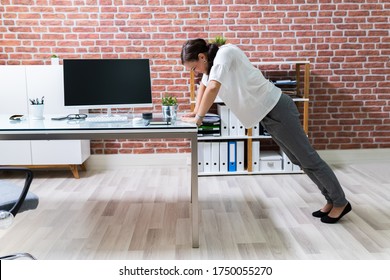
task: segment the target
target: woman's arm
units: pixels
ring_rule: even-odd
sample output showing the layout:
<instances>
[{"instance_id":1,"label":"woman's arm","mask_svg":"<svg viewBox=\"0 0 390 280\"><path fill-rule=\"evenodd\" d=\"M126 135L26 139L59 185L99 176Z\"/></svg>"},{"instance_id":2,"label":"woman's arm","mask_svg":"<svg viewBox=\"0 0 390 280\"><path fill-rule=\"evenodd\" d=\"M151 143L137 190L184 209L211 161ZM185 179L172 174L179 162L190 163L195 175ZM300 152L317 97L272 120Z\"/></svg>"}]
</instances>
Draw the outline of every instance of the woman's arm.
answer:
<instances>
[{"instance_id":1,"label":"woman's arm","mask_svg":"<svg viewBox=\"0 0 390 280\"><path fill-rule=\"evenodd\" d=\"M198 112L203 96L206 89L206 86L202 83L200 83L197 94L196 100L196 104L194 109L193 112L194 113L196 114Z\"/></svg>"},{"instance_id":2,"label":"woman's arm","mask_svg":"<svg viewBox=\"0 0 390 280\"><path fill-rule=\"evenodd\" d=\"M184 121L196 123L199 126L202 122L203 118L213 104L218 94L221 84L218 82L214 80L210 81L209 81L208 85L203 91L201 100L199 102L199 106L196 107L196 111L194 110L195 113L194 116L181 119ZM197 106L198 104L198 99L197 101Z\"/></svg>"},{"instance_id":3,"label":"woman's arm","mask_svg":"<svg viewBox=\"0 0 390 280\"><path fill-rule=\"evenodd\" d=\"M203 95L206 89L206 86L201 82L198 89L196 97L196 104L194 110L191 112L183 115L183 117L195 117L197 113L203 97Z\"/></svg>"}]
</instances>

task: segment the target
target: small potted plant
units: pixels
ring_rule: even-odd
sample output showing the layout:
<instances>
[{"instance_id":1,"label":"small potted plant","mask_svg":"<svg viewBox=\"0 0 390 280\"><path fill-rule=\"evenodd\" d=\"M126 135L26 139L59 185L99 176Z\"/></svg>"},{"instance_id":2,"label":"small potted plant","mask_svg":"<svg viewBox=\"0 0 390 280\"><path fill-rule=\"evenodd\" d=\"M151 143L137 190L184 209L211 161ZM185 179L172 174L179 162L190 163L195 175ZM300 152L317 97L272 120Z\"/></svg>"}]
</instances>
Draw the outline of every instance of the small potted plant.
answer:
<instances>
[{"instance_id":1,"label":"small potted plant","mask_svg":"<svg viewBox=\"0 0 390 280\"><path fill-rule=\"evenodd\" d=\"M226 44L227 39L222 36L216 36L212 42L211 40L211 43L216 44L219 46L221 46L225 44Z\"/></svg>"},{"instance_id":2,"label":"small potted plant","mask_svg":"<svg viewBox=\"0 0 390 280\"><path fill-rule=\"evenodd\" d=\"M163 97L162 98L162 109L163 117L167 119L170 119L175 120L176 118L178 104L177 99L175 96L167 95Z\"/></svg>"},{"instance_id":3,"label":"small potted plant","mask_svg":"<svg viewBox=\"0 0 390 280\"><path fill-rule=\"evenodd\" d=\"M59 57L55 54L54 53L51 57L51 65L59 65Z\"/></svg>"}]
</instances>

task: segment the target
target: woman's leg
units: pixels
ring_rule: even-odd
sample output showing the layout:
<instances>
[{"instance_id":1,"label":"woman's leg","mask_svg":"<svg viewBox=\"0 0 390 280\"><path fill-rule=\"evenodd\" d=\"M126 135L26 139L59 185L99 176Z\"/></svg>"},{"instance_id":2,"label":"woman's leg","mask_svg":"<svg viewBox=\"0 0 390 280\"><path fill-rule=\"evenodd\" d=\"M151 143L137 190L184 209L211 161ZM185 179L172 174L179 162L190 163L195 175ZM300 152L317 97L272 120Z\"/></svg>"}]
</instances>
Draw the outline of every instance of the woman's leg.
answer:
<instances>
[{"instance_id":1,"label":"woman's leg","mask_svg":"<svg viewBox=\"0 0 390 280\"><path fill-rule=\"evenodd\" d=\"M327 191L325 186L323 185L321 181L319 181L315 175L311 170L302 168L302 167L301 164L290 150L284 146L284 144L274 137L273 139L287 156L291 161L293 164L298 165L303 169L310 179L317 185L321 192L324 196L326 200L328 205L333 205L333 203ZM328 212L331 209L324 209L323 208L324 212Z\"/></svg>"},{"instance_id":2,"label":"woman's leg","mask_svg":"<svg viewBox=\"0 0 390 280\"><path fill-rule=\"evenodd\" d=\"M296 160L305 172L313 181L324 195L328 203L332 203L336 207L343 207L349 202L345 199L345 195L339 182L331 168L323 161L311 145L302 127L298 111L295 104L289 96L283 94L277 104L273 109L262 121L263 125L277 143L285 150L287 154L294 158L291 160Z\"/></svg>"}]
</instances>

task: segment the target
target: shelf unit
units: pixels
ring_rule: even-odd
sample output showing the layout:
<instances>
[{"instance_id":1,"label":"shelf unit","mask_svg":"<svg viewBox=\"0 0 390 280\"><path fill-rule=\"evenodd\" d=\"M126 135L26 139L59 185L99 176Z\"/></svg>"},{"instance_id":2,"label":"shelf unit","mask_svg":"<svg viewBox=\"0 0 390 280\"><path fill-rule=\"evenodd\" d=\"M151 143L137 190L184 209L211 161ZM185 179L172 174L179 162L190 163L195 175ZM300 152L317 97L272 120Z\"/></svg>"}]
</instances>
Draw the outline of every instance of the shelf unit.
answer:
<instances>
[{"instance_id":1,"label":"shelf unit","mask_svg":"<svg viewBox=\"0 0 390 280\"><path fill-rule=\"evenodd\" d=\"M289 73L287 76L291 76L293 75L296 81L295 90L295 96L291 96L294 102L303 104L302 114L302 125L305 132L308 133L309 107L309 90L310 68L310 61L283 61L281 62L263 62L253 63L253 65L261 70L266 78L271 79L267 74L268 72ZM266 139L272 139L272 136L260 135L253 136L252 129L247 129L245 135L225 136L211 136L207 137L203 136L198 138L198 142L213 142L244 141L245 150L246 152L245 163L246 169L243 171L224 172L226 171L212 172L199 172L199 176L224 175L239 175L262 174L275 174L298 173L302 173L301 169L293 168L286 168L287 161L286 157L282 155L282 168L279 170L263 170L255 171L252 165L253 159L252 157L253 141L263 141ZM190 76L190 88L191 108L193 111L195 104L195 76L192 70ZM277 67L277 69L267 70L261 69L263 68L273 67ZM259 153L262 153L261 148Z\"/></svg>"}]
</instances>

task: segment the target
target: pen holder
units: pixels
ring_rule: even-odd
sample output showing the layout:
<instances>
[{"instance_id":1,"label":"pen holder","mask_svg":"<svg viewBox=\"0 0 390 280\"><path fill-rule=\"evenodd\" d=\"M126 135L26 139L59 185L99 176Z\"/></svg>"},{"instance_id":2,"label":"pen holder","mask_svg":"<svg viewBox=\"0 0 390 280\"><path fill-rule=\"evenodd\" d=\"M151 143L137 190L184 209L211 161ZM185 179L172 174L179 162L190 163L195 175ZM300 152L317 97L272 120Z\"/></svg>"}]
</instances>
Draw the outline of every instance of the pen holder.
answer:
<instances>
[{"instance_id":1,"label":"pen holder","mask_svg":"<svg viewBox=\"0 0 390 280\"><path fill-rule=\"evenodd\" d=\"M42 104L33 104L35 105L30 105L29 110L29 114L31 119L34 120L40 120L44 119L43 115L44 109L44 105Z\"/></svg>"}]
</instances>

